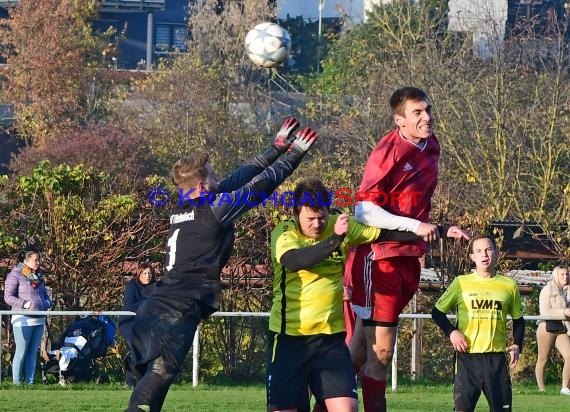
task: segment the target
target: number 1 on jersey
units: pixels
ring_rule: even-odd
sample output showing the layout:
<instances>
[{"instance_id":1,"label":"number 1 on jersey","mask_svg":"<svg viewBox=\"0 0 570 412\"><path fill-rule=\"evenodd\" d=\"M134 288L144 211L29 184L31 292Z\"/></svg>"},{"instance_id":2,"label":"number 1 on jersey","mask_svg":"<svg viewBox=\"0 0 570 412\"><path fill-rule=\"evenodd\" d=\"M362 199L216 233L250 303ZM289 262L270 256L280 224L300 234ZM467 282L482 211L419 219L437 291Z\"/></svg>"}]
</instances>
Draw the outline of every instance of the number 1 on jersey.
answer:
<instances>
[{"instance_id":1,"label":"number 1 on jersey","mask_svg":"<svg viewBox=\"0 0 570 412\"><path fill-rule=\"evenodd\" d=\"M172 234L168 239L167 243L168 251L168 265L166 266L166 270L169 271L172 269L175 263L176 257L177 238L180 230L178 227Z\"/></svg>"}]
</instances>

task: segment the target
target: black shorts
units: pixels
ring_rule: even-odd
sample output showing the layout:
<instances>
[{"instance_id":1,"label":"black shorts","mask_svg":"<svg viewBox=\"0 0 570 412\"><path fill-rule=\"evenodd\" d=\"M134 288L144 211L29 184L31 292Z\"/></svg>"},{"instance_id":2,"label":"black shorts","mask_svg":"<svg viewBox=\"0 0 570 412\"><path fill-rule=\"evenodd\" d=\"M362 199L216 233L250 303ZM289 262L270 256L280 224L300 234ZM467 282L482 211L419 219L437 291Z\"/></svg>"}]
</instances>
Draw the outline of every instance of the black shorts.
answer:
<instances>
[{"instance_id":1,"label":"black shorts","mask_svg":"<svg viewBox=\"0 0 570 412\"><path fill-rule=\"evenodd\" d=\"M281 335L269 331L269 347L266 385L267 391L267 404L269 410L296 409L300 412L309 410L309 388L317 400L340 397L348 397L357 398L356 378L353 370L349 351L345 343L345 332L329 335L323 334L308 336L293 336Z\"/></svg>"},{"instance_id":2,"label":"black shorts","mask_svg":"<svg viewBox=\"0 0 570 412\"><path fill-rule=\"evenodd\" d=\"M510 412L512 408L512 390L506 353L492 353L470 354L457 352L456 357L454 384L454 402L456 411L473 411L482 391L486 398L492 412Z\"/></svg>"}]
</instances>

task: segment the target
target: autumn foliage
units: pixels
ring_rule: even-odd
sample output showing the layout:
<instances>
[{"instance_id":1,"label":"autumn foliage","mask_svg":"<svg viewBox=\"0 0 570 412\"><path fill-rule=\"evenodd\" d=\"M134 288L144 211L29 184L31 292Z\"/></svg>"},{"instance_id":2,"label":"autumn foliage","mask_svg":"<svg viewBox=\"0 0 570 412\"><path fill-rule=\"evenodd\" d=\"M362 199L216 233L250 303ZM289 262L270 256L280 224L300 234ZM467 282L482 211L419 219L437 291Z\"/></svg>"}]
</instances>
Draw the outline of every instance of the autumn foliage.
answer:
<instances>
[{"instance_id":1,"label":"autumn foliage","mask_svg":"<svg viewBox=\"0 0 570 412\"><path fill-rule=\"evenodd\" d=\"M11 102L14 106L17 133L30 145L47 144L51 138L75 129L82 125L94 120L97 116L100 95L106 92L101 86L96 68L99 57L113 36L113 30L100 36L93 33L90 22L97 14L98 0L20 0L17 5L9 9L9 16L0 27L0 38L3 44L2 53L7 63L4 87L2 88L3 100Z\"/></svg>"}]
</instances>

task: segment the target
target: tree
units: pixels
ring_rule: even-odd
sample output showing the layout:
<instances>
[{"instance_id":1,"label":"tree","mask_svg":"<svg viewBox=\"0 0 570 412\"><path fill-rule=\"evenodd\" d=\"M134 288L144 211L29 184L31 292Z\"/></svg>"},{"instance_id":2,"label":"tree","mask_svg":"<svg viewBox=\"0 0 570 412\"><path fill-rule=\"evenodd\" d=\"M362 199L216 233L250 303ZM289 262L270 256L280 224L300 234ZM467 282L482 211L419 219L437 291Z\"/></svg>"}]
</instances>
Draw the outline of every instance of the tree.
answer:
<instances>
[{"instance_id":1,"label":"tree","mask_svg":"<svg viewBox=\"0 0 570 412\"><path fill-rule=\"evenodd\" d=\"M440 186L444 189L434 204L442 203L448 217L491 208L488 219L539 219L541 215L550 216L563 208L564 189L567 185L569 146L565 143L568 135L568 107L569 95L567 26L564 20L550 19L550 38L545 38L530 31L517 31L503 42L491 41L486 43L495 47L486 58L475 53L471 38L447 31L445 24L446 2L408 1L394 1L389 4L376 6L369 15L367 21L346 34L334 47L323 65L323 75L314 84L312 90L332 101L325 93L354 97L362 103L341 109L326 102L315 116L329 124L325 111L334 106L333 114L340 113L335 122L344 126L329 131L328 136L353 135L359 140L357 147L376 144L377 136L393 127L386 102L394 89L406 85L414 85L426 89L434 106L435 128L443 150Z\"/></svg>"},{"instance_id":2,"label":"tree","mask_svg":"<svg viewBox=\"0 0 570 412\"><path fill-rule=\"evenodd\" d=\"M174 162L187 153L198 150L209 152L220 173L225 174L263 146L263 137L256 129L247 127L241 119L232 112L229 97L223 81L218 71L209 68L191 55L187 53L144 80L136 82L125 103L117 106L111 121L134 134L140 136L161 168L162 173L166 173Z\"/></svg>"},{"instance_id":3,"label":"tree","mask_svg":"<svg viewBox=\"0 0 570 412\"><path fill-rule=\"evenodd\" d=\"M189 4L189 29L192 37L188 44L188 53L160 62L159 70L147 78L136 82L133 88L115 108L111 121L143 137L157 160L165 171L181 156L192 150L203 150L211 153L213 161L222 175L260 150L269 141L264 138L265 129L273 131L275 125L270 121L266 123L267 116L265 111L270 104L266 88L267 70L254 66L245 55L243 40L247 32L258 22L271 20L274 15L274 9L269 3L247 0L243 2L229 2L222 4L213 0Z\"/></svg>"},{"instance_id":4,"label":"tree","mask_svg":"<svg viewBox=\"0 0 570 412\"><path fill-rule=\"evenodd\" d=\"M231 1L223 2L216 0L207 0L202 2L192 2L189 6L189 29L191 33L191 40L189 44L189 51L205 66L215 68L227 86L227 92L230 92L230 84L240 90L245 84L258 77L261 70L252 64L244 51L244 40L247 32L257 24L264 21L270 21L275 19L275 3L256 0Z\"/></svg>"},{"instance_id":5,"label":"tree","mask_svg":"<svg viewBox=\"0 0 570 412\"><path fill-rule=\"evenodd\" d=\"M4 86L2 90L3 100L14 104L15 124L18 134L29 144L44 145L54 136L76 128L81 125L97 119L102 110L101 100L107 98L108 89L102 75L96 68L103 50L117 48L112 39L115 34L114 28L100 35L93 34L90 22L97 14L98 0L44 0L40 2L29 0L22 0L10 9L9 17L0 28L1 43L9 46L1 49L7 62Z\"/></svg>"},{"instance_id":6,"label":"tree","mask_svg":"<svg viewBox=\"0 0 570 412\"><path fill-rule=\"evenodd\" d=\"M0 222L0 248L4 256L15 256L21 241L34 236L42 246L42 268L48 276L47 284L51 287L56 307L62 309L110 310L119 308L124 285L123 274L123 264L127 261L136 261L142 257L152 256L162 251L166 228L163 209L148 207L145 191L126 193L119 193L108 189L105 175L79 165L74 167L64 164L53 167L48 163L43 162L30 173L13 180L4 180L1 193L3 199Z\"/></svg>"},{"instance_id":7,"label":"tree","mask_svg":"<svg viewBox=\"0 0 570 412\"><path fill-rule=\"evenodd\" d=\"M444 109L439 125L444 147L447 152L446 172L452 180L462 181L472 194L473 207L481 207L485 203L492 205L494 217L500 219L538 220L543 216L558 213L559 220L569 168L570 150L566 143L568 134L568 102L570 98L569 76L566 69L569 49L565 38L566 26L555 21L550 21L557 36L552 42L525 30L504 42L486 62L471 59L473 65L463 64L448 69L446 82L438 81L436 105ZM545 48L550 49L548 57L538 51ZM470 79L473 85L467 86L464 79Z\"/></svg>"}]
</instances>

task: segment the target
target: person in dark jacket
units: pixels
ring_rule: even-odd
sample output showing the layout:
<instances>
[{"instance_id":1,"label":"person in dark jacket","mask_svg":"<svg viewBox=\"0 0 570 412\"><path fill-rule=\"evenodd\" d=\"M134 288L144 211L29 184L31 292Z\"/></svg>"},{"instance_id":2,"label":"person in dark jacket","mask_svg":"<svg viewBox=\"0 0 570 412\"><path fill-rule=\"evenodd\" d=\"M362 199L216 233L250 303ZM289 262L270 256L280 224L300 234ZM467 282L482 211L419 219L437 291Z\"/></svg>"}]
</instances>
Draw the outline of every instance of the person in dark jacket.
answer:
<instances>
[{"instance_id":1,"label":"person in dark jacket","mask_svg":"<svg viewBox=\"0 0 570 412\"><path fill-rule=\"evenodd\" d=\"M123 306L122 310L127 311L137 312L139 308L147 297L156 281L156 277L154 269L151 264L145 262L140 264L138 270L128 282L125 286ZM132 322L135 318L132 316L123 316L119 321L119 331L121 335L130 344L132 337Z\"/></svg>"},{"instance_id":2,"label":"person in dark jacket","mask_svg":"<svg viewBox=\"0 0 570 412\"><path fill-rule=\"evenodd\" d=\"M44 311L50 309L52 305L51 299L48 295L42 275L39 270L40 258L38 251L27 251L22 253L18 263L8 275L5 282L4 299L13 311ZM46 316L12 315L11 321L16 348L12 364L13 383L18 386L24 378L26 384L33 384L36 365L36 360L40 343L44 331Z\"/></svg>"},{"instance_id":3,"label":"person in dark jacket","mask_svg":"<svg viewBox=\"0 0 570 412\"><path fill-rule=\"evenodd\" d=\"M129 401L128 411L160 411L170 386L181 368L185 357L191 346L197 328L202 319L206 319L219 308L221 286L219 274L228 261L233 250L234 236L234 220L254 207L270 200L276 201L274 191L298 166L317 138L316 133L308 127L295 133L299 123L294 118L286 118L273 143L261 154L235 171L219 183L206 153L194 152L178 160L172 167L171 176L179 195L178 203L172 210L168 235L165 273L148 298L143 303L135 317L133 328L132 350L126 361L127 367L137 376L138 381Z\"/></svg>"},{"instance_id":4,"label":"person in dark jacket","mask_svg":"<svg viewBox=\"0 0 570 412\"><path fill-rule=\"evenodd\" d=\"M131 311L136 313L143 302L147 297L156 281L155 271L151 264L144 262L139 265L139 269L127 283L124 290L124 295L123 310L127 311ZM125 340L130 348L132 339L132 325L134 320L134 316L122 316L119 321L119 332ZM126 371L125 381L128 386L132 387L136 385L136 380L130 371Z\"/></svg>"}]
</instances>

